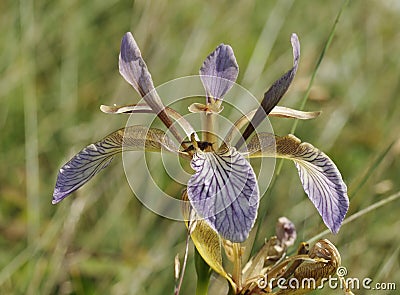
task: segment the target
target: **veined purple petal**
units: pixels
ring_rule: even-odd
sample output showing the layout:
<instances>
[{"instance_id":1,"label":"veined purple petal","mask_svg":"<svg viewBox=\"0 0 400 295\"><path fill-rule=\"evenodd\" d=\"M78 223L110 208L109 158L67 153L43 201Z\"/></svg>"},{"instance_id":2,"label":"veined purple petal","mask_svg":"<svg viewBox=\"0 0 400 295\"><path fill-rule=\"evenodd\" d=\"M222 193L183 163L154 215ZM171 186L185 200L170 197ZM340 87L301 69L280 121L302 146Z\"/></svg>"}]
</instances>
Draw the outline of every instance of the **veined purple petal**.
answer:
<instances>
[{"instance_id":1,"label":"veined purple petal","mask_svg":"<svg viewBox=\"0 0 400 295\"><path fill-rule=\"evenodd\" d=\"M349 208L349 201L347 193L347 188L338 169L332 160L322 152L310 144L301 141L293 135L289 135L282 137L276 136L270 133L259 133L253 136L248 145L249 153L249 157L276 157L285 158L293 160L298 171L302 185L307 195L317 209L327 227L334 233L337 233Z\"/></svg>"},{"instance_id":2,"label":"veined purple petal","mask_svg":"<svg viewBox=\"0 0 400 295\"><path fill-rule=\"evenodd\" d=\"M191 166L197 172L189 179L187 190L189 200L199 216L205 219L211 227L225 239L235 242L242 242L246 240L252 227L256 219L259 200L259 191L256 176L249 162L240 154L235 149L231 149L228 153L222 154L207 152L196 152L191 162Z\"/></svg>"},{"instance_id":3,"label":"veined purple petal","mask_svg":"<svg viewBox=\"0 0 400 295\"><path fill-rule=\"evenodd\" d=\"M89 145L76 155L59 170L58 176L54 190L52 203L55 204L59 202L76 190L82 186L103 169L107 167L113 159L113 156L120 150L113 152L114 148L107 147L99 143Z\"/></svg>"},{"instance_id":4,"label":"veined purple petal","mask_svg":"<svg viewBox=\"0 0 400 295\"><path fill-rule=\"evenodd\" d=\"M131 126L116 131L110 134L103 139L95 143L88 146L82 150L63 166L59 171L53 195L52 203L56 204L73 192L82 186L103 169L109 165L115 155L122 152L122 148L132 151L144 150L149 151L160 151L163 146L168 150L172 151L177 149L172 141L167 137L163 131L155 128L149 129L143 126Z\"/></svg>"},{"instance_id":5,"label":"veined purple petal","mask_svg":"<svg viewBox=\"0 0 400 295\"><path fill-rule=\"evenodd\" d=\"M119 58L119 69L120 73L125 79L128 83L132 85L137 92L143 97L154 89L153 81L145 63L143 59L139 48L131 33L129 32L122 37L121 46Z\"/></svg>"},{"instance_id":6,"label":"veined purple petal","mask_svg":"<svg viewBox=\"0 0 400 295\"><path fill-rule=\"evenodd\" d=\"M142 57L138 46L131 33L127 32L123 37L121 44L119 59L119 69L120 73L128 83L132 85L135 89L141 95L145 101L157 115L178 141L182 143L182 139L176 128L174 127L171 119L165 111L165 107L154 87L151 76Z\"/></svg>"},{"instance_id":7,"label":"veined purple petal","mask_svg":"<svg viewBox=\"0 0 400 295\"><path fill-rule=\"evenodd\" d=\"M221 100L226 93L230 89L237 78L238 74L238 66L232 48L228 45L220 44L205 60L200 70L201 79L207 95L207 101L211 103L210 98Z\"/></svg>"},{"instance_id":8,"label":"veined purple petal","mask_svg":"<svg viewBox=\"0 0 400 295\"><path fill-rule=\"evenodd\" d=\"M349 208L349 200L347 194L347 187L343 181L340 173L333 161L323 153L308 143L302 143L294 159L295 165L298 170L301 182L306 193L317 209L327 227L335 234L339 231L340 227Z\"/></svg>"},{"instance_id":9,"label":"veined purple petal","mask_svg":"<svg viewBox=\"0 0 400 295\"><path fill-rule=\"evenodd\" d=\"M271 86L264 95L264 97L260 105L255 114L243 133L242 137L236 145L236 148L240 148L242 145L258 126L266 117L277 104L288 89L293 80L298 68L298 66L300 55L300 44L297 35L293 33L291 37L291 42L293 50L293 67L287 72L277 80Z\"/></svg>"}]
</instances>

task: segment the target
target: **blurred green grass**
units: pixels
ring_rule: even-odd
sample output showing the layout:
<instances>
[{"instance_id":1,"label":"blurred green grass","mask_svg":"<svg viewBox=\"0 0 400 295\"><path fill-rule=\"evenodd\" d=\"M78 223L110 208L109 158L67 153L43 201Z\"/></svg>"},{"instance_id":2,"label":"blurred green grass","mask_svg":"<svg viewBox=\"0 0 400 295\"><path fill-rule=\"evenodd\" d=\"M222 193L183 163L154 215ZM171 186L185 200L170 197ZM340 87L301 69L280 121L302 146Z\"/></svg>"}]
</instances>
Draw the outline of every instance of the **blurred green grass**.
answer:
<instances>
[{"instance_id":1,"label":"blurred green grass","mask_svg":"<svg viewBox=\"0 0 400 295\"><path fill-rule=\"evenodd\" d=\"M97 109L100 104L122 104L138 102L139 98L119 74L117 64L120 41L126 31L133 32L157 86L177 77L196 74L206 55L222 42L232 45L240 68L238 81L258 98L274 80L290 67L290 33L295 32L299 35L302 51L299 71L291 88L279 105L298 107L318 58L340 6L341 1L219 1L213 4L202 1L89 1L7 1L0 2L0 74L0 127L1 131L0 200L0 294L158 294L173 293L173 256L184 251L185 229L182 223L165 219L150 212L134 197L125 178L121 161L117 161L71 197L56 206L51 205L52 192L58 170L71 156L88 144L125 125L127 118L122 116L108 117ZM335 161L348 185L351 204L348 216L399 191L400 151L399 99L400 83L400 6L397 1L367 1L350 1L339 23L331 46L321 64L306 109L324 111L317 120L300 122L295 135L320 148ZM400 289L400 222L398 216L400 202L396 200L344 226L337 236L328 235L341 252L343 262L352 277L370 277L376 282L395 282ZM325 229L321 219L303 192L295 170L291 163L284 163L282 170L267 198L261 200L266 203L259 245L265 237L272 235L276 219L283 214L293 220L298 229L299 241L309 239ZM191 254L181 294L194 294L195 273ZM292 122L271 119L276 133L282 135L289 132ZM393 141L394 144L380 161L376 161ZM379 294L397 294L393 291L380 291ZM358 189L365 175L369 175L362 187ZM338 294L325 289L321 294Z\"/></svg>"}]
</instances>

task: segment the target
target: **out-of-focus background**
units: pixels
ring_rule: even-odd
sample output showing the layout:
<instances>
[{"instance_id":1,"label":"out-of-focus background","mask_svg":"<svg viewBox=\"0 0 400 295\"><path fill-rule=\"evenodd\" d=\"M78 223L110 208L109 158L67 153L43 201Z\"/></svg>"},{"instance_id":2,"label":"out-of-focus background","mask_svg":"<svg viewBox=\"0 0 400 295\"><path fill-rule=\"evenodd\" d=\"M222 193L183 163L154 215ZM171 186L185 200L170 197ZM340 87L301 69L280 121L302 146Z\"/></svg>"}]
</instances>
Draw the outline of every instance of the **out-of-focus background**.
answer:
<instances>
[{"instance_id":1,"label":"out-of-focus background","mask_svg":"<svg viewBox=\"0 0 400 295\"><path fill-rule=\"evenodd\" d=\"M126 31L133 32L157 86L177 77L196 74L204 59L221 41L233 47L240 69L238 83L260 98L269 85L291 66L290 34L295 31L300 38L302 54L298 73L292 86L279 105L299 107L315 66L341 6L341 1L219 1L214 3L202 1L60 1L6 0L0 2L0 148L0 294L172 294L174 282L174 257L178 252L182 258L186 233L184 224L160 217L147 209L135 198L126 180L120 158L81 189L57 205L50 204L58 170L68 159L88 144L125 125L127 116L106 116L98 110L100 104L125 104L139 102L139 97L119 75L117 63L121 38ZM334 160L348 185L351 204L348 216L399 192L400 118L400 3L396 1L351 1L343 12L330 47L322 61L306 106L306 110L323 110L318 119L299 123L295 135L319 148ZM351 278L371 277L374 282L395 282L400 289L400 241L399 200L395 200L343 226L337 236L326 235L338 248ZM256 247L273 234L276 220L283 215L291 219L298 228L298 242L310 239L325 229L322 219L304 193L292 163L286 161L274 185L262 202L263 211L258 214L264 217ZM192 245L181 294L193 294L196 287ZM293 121L271 119L275 132L283 136L290 131ZM373 291L355 290L355 294L378 294ZM317 294L341 294L327 289ZM395 294L399 291L379 291L379 294ZM176 188L177 198L182 188Z\"/></svg>"}]
</instances>

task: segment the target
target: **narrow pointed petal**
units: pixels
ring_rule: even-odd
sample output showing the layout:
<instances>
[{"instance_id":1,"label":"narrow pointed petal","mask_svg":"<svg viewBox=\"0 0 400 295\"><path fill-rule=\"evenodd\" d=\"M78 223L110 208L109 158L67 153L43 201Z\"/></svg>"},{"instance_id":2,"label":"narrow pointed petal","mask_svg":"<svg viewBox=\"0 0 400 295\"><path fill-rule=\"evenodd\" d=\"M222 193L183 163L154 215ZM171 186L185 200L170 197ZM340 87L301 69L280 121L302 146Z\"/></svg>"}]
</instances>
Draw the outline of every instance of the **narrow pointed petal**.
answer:
<instances>
[{"instance_id":1,"label":"narrow pointed petal","mask_svg":"<svg viewBox=\"0 0 400 295\"><path fill-rule=\"evenodd\" d=\"M310 112L302 111L286 107L279 106L275 106L269 114L269 116L275 117L288 118L304 120L307 120L317 118L321 113L321 111L316 111Z\"/></svg>"},{"instance_id":2,"label":"narrow pointed petal","mask_svg":"<svg viewBox=\"0 0 400 295\"><path fill-rule=\"evenodd\" d=\"M56 204L73 192L82 186L103 169L109 165L115 155L122 152L123 148L127 150L134 151L142 150L159 152L164 147L170 150L176 150L176 148L171 140L167 137L163 131L155 128L149 129L143 126L132 126L115 131L103 139L86 147L65 164L59 171L53 195L52 203Z\"/></svg>"},{"instance_id":3,"label":"narrow pointed petal","mask_svg":"<svg viewBox=\"0 0 400 295\"><path fill-rule=\"evenodd\" d=\"M256 176L251 166L247 160L234 149L232 149L226 153L220 154L200 151L195 154L191 162L191 166L196 172L190 179L188 183L187 193L192 206L200 217L204 218L211 227L225 239L235 242L242 242L246 240L255 221L259 202L259 194Z\"/></svg>"},{"instance_id":4,"label":"narrow pointed petal","mask_svg":"<svg viewBox=\"0 0 400 295\"><path fill-rule=\"evenodd\" d=\"M327 227L334 233L338 232L349 207L349 201L347 193L347 188L338 169L334 163L329 157L309 143L302 143L299 139L292 135L281 137L277 137L269 133L261 133L251 139L248 146L251 157L258 157L262 156L269 157L274 156L293 160L298 171L304 190L317 209ZM275 150L275 140L276 142L276 153Z\"/></svg>"},{"instance_id":5,"label":"narrow pointed petal","mask_svg":"<svg viewBox=\"0 0 400 295\"><path fill-rule=\"evenodd\" d=\"M286 118L305 120L313 119L319 116L322 113L319 111L310 112L302 111L286 107L275 106L272 110L267 116ZM256 113L257 109L254 109L241 117L237 120L228 132L224 140L224 143L229 144L232 140L233 134L235 130L239 130L245 126L254 116Z\"/></svg>"},{"instance_id":6,"label":"narrow pointed petal","mask_svg":"<svg viewBox=\"0 0 400 295\"><path fill-rule=\"evenodd\" d=\"M125 105L121 106L113 105L114 106L102 105L101 104L100 109L103 113L110 114L123 114L144 113L154 113L152 109L146 104L132 104L130 105Z\"/></svg>"},{"instance_id":7,"label":"narrow pointed petal","mask_svg":"<svg viewBox=\"0 0 400 295\"><path fill-rule=\"evenodd\" d=\"M222 100L227 91L231 88L233 84L236 80L238 75L238 65L232 49L229 45L220 44L205 60L200 70L201 79L207 95L207 101L211 103L210 98L218 100Z\"/></svg>"},{"instance_id":8,"label":"narrow pointed petal","mask_svg":"<svg viewBox=\"0 0 400 295\"><path fill-rule=\"evenodd\" d=\"M237 148L242 147L241 146L259 125L278 103L282 97L287 91L289 87L292 82L297 71L300 55L300 44L298 38L296 34L292 34L291 38L291 42L293 50L293 67L281 77L272 84L272 85L264 95L264 97L260 105L251 121L243 133L242 137L236 145Z\"/></svg>"},{"instance_id":9,"label":"narrow pointed petal","mask_svg":"<svg viewBox=\"0 0 400 295\"><path fill-rule=\"evenodd\" d=\"M145 113L154 113L148 105L144 104L132 104L134 105L116 106L111 106L101 105L100 108L101 111L108 114L122 114ZM165 111L168 115L170 117L176 121L184 131L187 137L191 138L190 137L191 134L195 133L194 129L188 121L179 113L173 109L169 107L165 107ZM196 134L196 140L199 140L197 136Z\"/></svg>"},{"instance_id":10,"label":"narrow pointed petal","mask_svg":"<svg viewBox=\"0 0 400 295\"><path fill-rule=\"evenodd\" d=\"M131 33L127 32L123 37L121 44L119 59L119 69L120 73L128 83L132 85L137 92L142 96L145 101L158 116L165 126L170 129L172 133L179 142L182 142L182 138L177 131L172 125L172 121L165 111L165 107L162 102L155 89L153 83L151 76L142 57L138 46Z\"/></svg>"},{"instance_id":11,"label":"narrow pointed petal","mask_svg":"<svg viewBox=\"0 0 400 295\"><path fill-rule=\"evenodd\" d=\"M119 69L120 73L128 83L132 85L137 92L143 97L147 95L150 92L154 90L154 85L146 64L143 59L139 48L131 33L127 32L123 37L121 44L119 59Z\"/></svg>"}]
</instances>

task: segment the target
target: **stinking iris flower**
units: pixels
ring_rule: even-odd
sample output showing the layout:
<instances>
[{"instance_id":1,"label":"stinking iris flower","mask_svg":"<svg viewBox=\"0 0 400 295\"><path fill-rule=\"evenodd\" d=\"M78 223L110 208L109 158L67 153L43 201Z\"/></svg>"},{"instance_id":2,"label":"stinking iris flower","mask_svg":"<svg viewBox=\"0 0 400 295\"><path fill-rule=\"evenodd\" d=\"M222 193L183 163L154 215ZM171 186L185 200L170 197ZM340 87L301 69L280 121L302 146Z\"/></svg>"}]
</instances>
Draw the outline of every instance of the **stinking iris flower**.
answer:
<instances>
[{"instance_id":1,"label":"stinking iris flower","mask_svg":"<svg viewBox=\"0 0 400 295\"><path fill-rule=\"evenodd\" d=\"M153 85L152 79L138 47L131 33L126 33L122 40L119 58L119 71L126 81L143 97L145 104L130 105L118 107L101 106L101 110L106 113L155 113L180 144L180 148L160 129L136 125L117 130L99 141L84 148L60 169L54 190L52 203L56 204L83 185L110 163L115 155L125 150L159 152L163 149L176 153L181 157L189 160L194 173L189 180L184 197L188 199L195 215L222 238L234 242L242 242L246 240L256 220L260 196L256 175L247 158L262 157L273 157L289 159L293 161L298 171L304 190L317 209L327 227L334 233L338 232L349 206L346 186L336 166L330 158L309 143L303 143L293 135L279 136L264 132L253 135L254 131L267 116L276 116L303 119L315 118L316 113L303 112L276 106L289 87L297 71L300 54L300 45L296 34L292 34L291 41L293 49L293 67L281 77L269 88L257 109L238 119L221 144L217 145L219 140L212 131L213 117L221 111L224 95L230 90L238 75L238 66L232 48L228 45L221 44L205 60L200 70L200 75L206 94L206 104L195 103L188 107L190 111L205 113L209 128L200 141L195 129L179 113L163 104ZM245 129L237 143L232 144L233 130ZM183 139L173 122L178 123L190 139L189 143ZM242 147L247 141L246 148Z\"/></svg>"}]
</instances>

